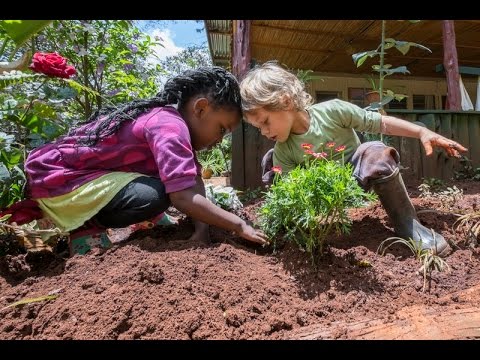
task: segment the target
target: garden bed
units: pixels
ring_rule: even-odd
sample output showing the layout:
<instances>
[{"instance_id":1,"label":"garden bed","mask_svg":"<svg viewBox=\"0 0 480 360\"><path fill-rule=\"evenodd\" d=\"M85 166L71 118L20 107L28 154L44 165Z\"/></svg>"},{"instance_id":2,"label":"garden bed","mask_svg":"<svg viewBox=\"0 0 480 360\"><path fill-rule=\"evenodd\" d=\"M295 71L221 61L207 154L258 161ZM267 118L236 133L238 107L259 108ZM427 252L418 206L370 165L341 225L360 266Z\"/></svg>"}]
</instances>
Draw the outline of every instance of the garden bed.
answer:
<instances>
[{"instance_id":1,"label":"garden bed","mask_svg":"<svg viewBox=\"0 0 480 360\"><path fill-rule=\"evenodd\" d=\"M128 233L120 229L115 231L116 246L106 251L95 250L86 255L65 259L48 251L0 258L0 339L308 339L331 338L354 339L372 338L387 339L434 339L480 338L480 317L475 310L480 299L480 251L460 230L452 227L457 217L451 214L478 211L480 206L480 182L455 182L464 193L463 198L455 200L436 197L420 198L416 183L410 182L409 191L417 210L437 209L441 212L424 212L418 215L423 224L439 231L459 248L445 259L451 268L449 272L433 272L431 280L424 291L424 277L416 271L421 265L403 245L393 245L384 257L376 254L377 248L384 239L394 235L385 213L379 204L351 211L351 216L354 221L350 235L330 238L328 250L315 270L312 266L309 255L290 243L274 250L253 245L225 231L211 228L211 244L188 241L193 225L185 219L177 227L159 228L135 234L127 241ZM19 300L50 295L53 299L33 302L25 305L6 307ZM252 219L259 202L255 201L243 209L243 215Z\"/></svg>"}]
</instances>

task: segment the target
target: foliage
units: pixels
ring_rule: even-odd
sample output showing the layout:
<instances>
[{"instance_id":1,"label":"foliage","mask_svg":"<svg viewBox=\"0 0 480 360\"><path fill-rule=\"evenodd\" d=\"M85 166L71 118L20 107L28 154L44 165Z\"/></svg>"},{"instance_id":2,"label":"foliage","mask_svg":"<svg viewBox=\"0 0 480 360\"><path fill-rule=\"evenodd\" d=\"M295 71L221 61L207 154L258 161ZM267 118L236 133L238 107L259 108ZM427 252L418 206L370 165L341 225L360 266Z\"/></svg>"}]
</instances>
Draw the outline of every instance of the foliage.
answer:
<instances>
[{"instance_id":1,"label":"foliage","mask_svg":"<svg viewBox=\"0 0 480 360\"><path fill-rule=\"evenodd\" d=\"M311 144L302 144L305 151L305 159L304 166L299 165L285 176L280 176L278 167L274 183L265 194L265 201L259 210L261 225L266 234L275 241L275 237L284 231L287 239L295 242L309 253L314 261L316 256L322 254L324 242L333 228L339 233L349 233L351 222L346 211L348 208L364 206L366 200L375 200L375 195L371 193L365 193L352 176L353 168L351 164L345 164L341 161L332 160L332 150L329 157L326 152L314 153L310 150ZM338 147L336 151L343 152L344 147Z\"/></svg>"},{"instance_id":2,"label":"foliage","mask_svg":"<svg viewBox=\"0 0 480 360\"><path fill-rule=\"evenodd\" d=\"M206 197L213 203L228 211L237 210L242 209L243 205L238 196L236 191L231 187L227 187L219 185L215 186L211 184L207 184L205 187Z\"/></svg>"},{"instance_id":3,"label":"foliage","mask_svg":"<svg viewBox=\"0 0 480 360\"><path fill-rule=\"evenodd\" d=\"M51 27L44 30L42 36L36 38L35 43L38 50L45 51L57 50L67 57L78 73L78 81L83 87L83 91L77 91L74 98L75 102L72 109L75 114L81 114L78 120L83 120L87 118L97 109L107 105L117 104L139 98L147 98L152 96L158 91L156 80L158 75L162 70L160 65L154 63L154 46L162 46L158 39L153 39L147 34L142 33L127 20L69 20L67 21L54 21Z\"/></svg>"},{"instance_id":4,"label":"foliage","mask_svg":"<svg viewBox=\"0 0 480 360\"><path fill-rule=\"evenodd\" d=\"M432 194L432 193L436 193L440 191L441 189L445 187L445 183L441 179L433 178L424 178L422 184L419 185L418 188L421 192L421 193L420 197L426 197Z\"/></svg>"},{"instance_id":5,"label":"foliage","mask_svg":"<svg viewBox=\"0 0 480 360\"><path fill-rule=\"evenodd\" d=\"M420 261L421 265L419 272L423 273L424 282L423 285L423 291L425 291L427 283L427 277L431 282L431 275L434 269L440 272L451 269L450 268L447 262L437 255L433 253L432 249L422 249L422 241L418 242L410 238L408 240L398 237L391 237L384 240L379 246L377 253L381 252L382 256L388 248L396 243L406 245L412 252L416 259ZM435 238L435 233L432 229L432 236ZM384 245L389 242L387 246Z\"/></svg>"},{"instance_id":6,"label":"foliage","mask_svg":"<svg viewBox=\"0 0 480 360\"><path fill-rule=\"evenodd\" d=\"M213 175L218 176L225 172L230 173L231 155L231 133L230 135L225 136L219 144L211 149L199 151L197 154L199 163L201 164L204 169L210 168L213 172Z\"/></svg>"},{"instance_id":7,"label":"foliage","mask_svg":"<svg viewBox=\"0 0 480 360\"><path fill-rule=\"evenodd\" d=\"M455 179L460 180L468 179L480 181L480 167L478 167L474 169L472 165L472 161L467 157L463 155L462 155L459 161L460 163L461 168L459 171L455 171L454 174Z\"/></svg>"},{"instance_id":8,"label":"foliage","mask_svg":"<svg viewBox=\"0 0 480 360\"><path fill-rule=\"evenodd\" d=\"M391 64L385 64L385 58L386 50L393 48L395 48L404 55L408 53L411 47L416 47L431 53L431 50L424 46L413 42L396 40L392 38L386 38L385 35L386 20L382 20L381 41L377 48L373 50L363 51L352 55L352 59L358 68L367 60L365 59L379 56L379 63L372 66L373 71L378 72L378 85L374 87L380 92L380 101L376 103L370 104L370 110L376 110L381 109L387 104L395 98L402 100L405 95L393 93L391 90L384 90L383 83L386 76L400 73L405 74L410 73L406 66L400 66L393 68ZM414 19L409 22L419 22Z\"/></svg>"},{"instance_id":9,"label":"foliage","mask_svg":"<svg viewBox=\"0 0 480 360\"><path fill-rule=\"evenodd\" d=\"M458 230L463 229L466 236L466 242L470 244L473 247L477 246L480 233L480 211L476 211L471 213L460 216L455 222L452 227Z\"/></svg>"},{"instance_id":10,"label":"foliage","mask_svg":"<svg viewBox=\"0 0 480 360\"><path fill-rule=\"evenodd\" d=\"M205 45L192 45L194 46L189 46L177 54L175 55L169 56L164 60L160 61L160 63L165 72L165 74L169 77L177 75L189 69L193 69L204 66L212 66L212 61L210 56L208 47Z\"/></svg>"},{"instance_id":11,"label":"foliage","mask_svg":"<svg viewBox=\"0 0 480 360\"><path fill-rule=\"evenodd\" d=\"M258 187L256 188L252 188L254 189L249 188L243 191L238 191L238 193L240 200L244 203L246 203L259 198L262 196L263 187Z\"/></svg>"},{"instance_id":12,"label":"foliage","mask_svg":"<svg viewBox=\"0 0 480 360\"><path fill-rule=\"evenodd\" d=\"M52 20L2 20L0 23L0 27L5 33L7 38L11 39L15 44L17 49L23 45L27 41L35 34L42 30L52 22Z\"/></svg>"}]
</instances>

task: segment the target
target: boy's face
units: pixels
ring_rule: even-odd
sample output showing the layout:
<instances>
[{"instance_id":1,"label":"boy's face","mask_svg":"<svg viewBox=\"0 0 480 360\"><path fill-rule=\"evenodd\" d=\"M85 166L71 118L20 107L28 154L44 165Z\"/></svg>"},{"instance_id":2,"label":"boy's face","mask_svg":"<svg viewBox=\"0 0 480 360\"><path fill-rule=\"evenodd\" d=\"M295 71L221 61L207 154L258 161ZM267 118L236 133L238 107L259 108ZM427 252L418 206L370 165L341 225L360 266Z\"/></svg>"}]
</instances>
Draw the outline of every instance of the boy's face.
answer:
<instances>
[{"instance_id":1,"label":"boy's face","mask_svg":"<svg viewBox=\"0 0 480 360\"><path fill-rule=\"evenodd\" d=\"M295 119L296 112L291 110L270 111L260 108L252 112L247 113L244 115L248 123L256 127L260 130L262 135L272 140L280 142L285 142L288 138L290 134L293 123Z\"/></svg>"}]
</instances>

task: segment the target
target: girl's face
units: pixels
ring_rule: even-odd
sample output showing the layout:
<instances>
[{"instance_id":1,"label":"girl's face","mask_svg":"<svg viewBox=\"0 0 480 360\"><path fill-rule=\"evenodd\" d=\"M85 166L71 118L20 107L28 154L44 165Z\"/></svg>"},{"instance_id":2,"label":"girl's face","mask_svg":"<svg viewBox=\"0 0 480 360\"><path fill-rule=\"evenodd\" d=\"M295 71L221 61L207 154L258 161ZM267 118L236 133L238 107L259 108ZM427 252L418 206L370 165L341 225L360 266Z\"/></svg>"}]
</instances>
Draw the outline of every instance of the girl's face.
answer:
<instances>
[{"instance_id":1,"label":"girl's face","mask_svg":"<svg viewBox=\"0 0 480 360\"><path fill-rule=\"evenodd\" d=\"M233 131L236 126L240 123L241 119L239 112L218 107L216 108L212 106L206 98L199 98L193 102L193 121L189 121L190 130L191 130L192 145L195 150L209 149L222 141L223 136Z\"/></svg>"},{"instance_id":2,"label":"girl's face","mask_svg":"<svg viewBox=\"0 0 480 360\"><path fill-rule=\"evenodd\" d=\"M259 108L254 111L245 114L246 120L252 125L256 127L260 130L262 135L272 140L280 142L285 142L291 133L292 127L297 116L297 112L292 110L268 111L263 108Z\"/></svg>"}]
</instances>

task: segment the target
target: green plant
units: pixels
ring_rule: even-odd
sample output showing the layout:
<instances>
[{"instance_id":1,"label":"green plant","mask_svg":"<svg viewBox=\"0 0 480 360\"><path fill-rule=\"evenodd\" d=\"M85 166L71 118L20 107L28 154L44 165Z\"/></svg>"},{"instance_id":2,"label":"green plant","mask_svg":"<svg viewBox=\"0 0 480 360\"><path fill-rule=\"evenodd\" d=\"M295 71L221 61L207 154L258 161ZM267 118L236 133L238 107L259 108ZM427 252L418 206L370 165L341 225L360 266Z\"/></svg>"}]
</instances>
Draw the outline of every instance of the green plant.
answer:
<instances>
[{"instance_id":1,"label":"green plant","mask_svg":"<svg viewBox=\"0 0 480 360\"><path fill-rule=\"evenodd\" d=\"M388 103L389 102L393 100L400 101L401 101L407 97L409 97L407 95L403 94L394 93L392 90L388 89L387 90L383 90L383 97L385 97L385 99L389 99ZM375 78L370 75L366 78L368 83L372 90L370 91L380 94L380 86L379 81L374 79ZM367 108L374 109L374 107L372 108L372 105L370 105Z\"/></svg>"},{"instance_id":2,"label":"green plant","mask_svg":"<svg viewBox=\"0 0 480 360\"><path fill-rule=\"evenodd\" d=\"M434 178L424 178L422 184L419 185L418 188L421 192L420 197L426 197L438 192L443 188L445 187L445 186L444 182L440 179Z\"/></svg>"},{"instance_id":3,"label":"green plant","mask_svg":"<svg viewBox=\"0 0 480 360\"><path fill-rule=\"evenodd\" d=\"M394 47L404 55L406 55L412 46L425 50L431 53L431 50L424 46L413 42L396 40L392 38L386 38L386 20L382 20L381 41L377 48L373 50L364 51L353 54L352 58L357 67L359 67L369 58L379 56L379 63L372 66L373 71L378 72L378 85L373 80L373 85L380 95L380 101L370 104L369 108L372 110L380 110L385 105L394 99L403 99L406 95L396 94L393 91L384 89L383 85L385 77L394 74L405 74L410 73L406 66L400 66L393 68L391 64L385 64L385 58L386 50L390 49ZM419 22L416 20L412 20L409 22Z\"/></svg>"},{"instance_id":4,"label":"green plant","mask_svg":"<svg viewBox=\"0 0 480 360\"><path fill-rule=\"evenodd\" d=\"M468 157L462 155L459 161L460 163L461 169L457 171L454 172L454 175L455 179L459 180L468 179L480 181L480 167L474 168L473 169L472 162Z\"/></svg>"},{"instance_id":5,"label":"green plant","mask_svg":"<svg viewBox=\"0 0 480 360\"><path fill-rule=\"evenodd\" d=\"M287 240L294 241L311 255L314 262L317 255L322 255L325 240L332 230L342 233L349 233L351 223L346 210L352 207L359 207L365 205L365 201L375 200L375 195L371 193L365 193L360 187L352 175L353 169L350 164L344 164L343 160L332 160L334 144L327 144L330 154L325 152L313 153L310 144L301 145L305 150L305 161L303 166L298 166L286 175L281 177L279 167L273 169L277 173L273 184L265 194L265 200L259 210L260 224L264 231L272 240L275 246L275 237L281 233L285 233ZM343 153L344 147L340 145L335 151Z\"/></svg>"},{"instance_id":6,"label":"green plant","mask_svg":"<svg viewBox=\"0 0 480 360\"><path fill-rule=\"evenodd\" d=\"M391 246L398 243L406 246L410 249L417 260L422 264L418 271L422 273L424 281L422 291L425 291L427 283L427 278L429 281L429 287L430 289L431 275L434 269L440 272L451 269L447 262L437 255L433 253L432 249L422 249L422 241L418 242L410 238L408 240L400 237L390 237L381 242L376 252L384 255L385 251ZM387 246L383 247L387 242L391 242ZM432 233L435 239L435 233L432 229Z\"/></svg>"},{"instance_id":7,"label":"green plant","mask_svg":"<svg viewBox=\"0 0 480 360\"><path fill-rule=\"evenodd\" d=\"M224 162L221 150L217 147L215 147L210 150L206 150L198 152L198 160L204 170L209 169L212 171L214 175L219 175L224 168Z\"/></svg>"},{"instance_id":8,"label":"green plant","mask_svg":"<svg viewBox=\"0 0 480 360\"><path fill-rule=\"evenodd\" d=\"M464 233L466 236L466 242L472 247L478 246L478 240L480 233L480 211L476 211L471 213L460 216L451 227L457 230L464 229Z\"/></svg>"}]
</instances>

